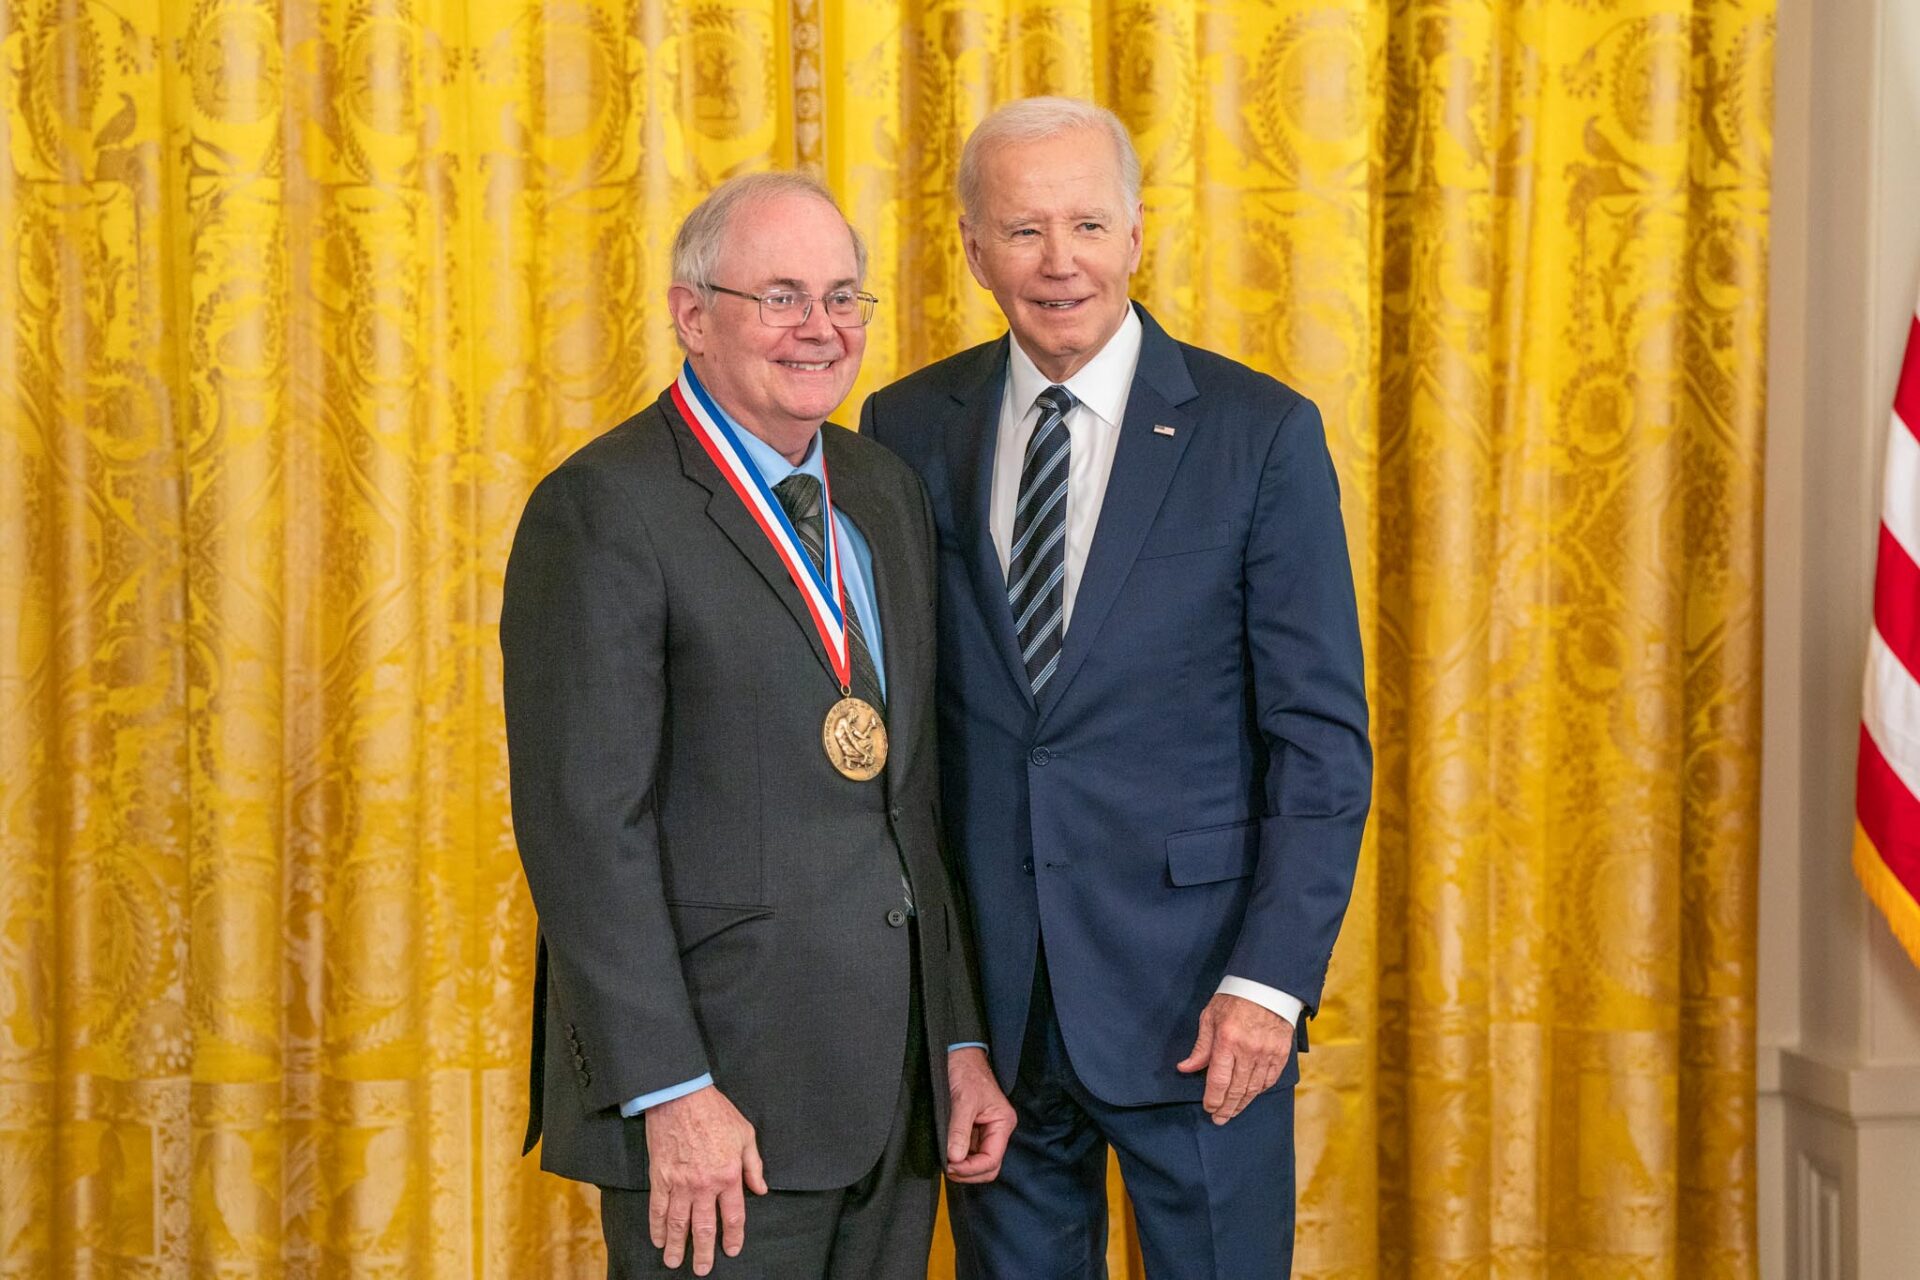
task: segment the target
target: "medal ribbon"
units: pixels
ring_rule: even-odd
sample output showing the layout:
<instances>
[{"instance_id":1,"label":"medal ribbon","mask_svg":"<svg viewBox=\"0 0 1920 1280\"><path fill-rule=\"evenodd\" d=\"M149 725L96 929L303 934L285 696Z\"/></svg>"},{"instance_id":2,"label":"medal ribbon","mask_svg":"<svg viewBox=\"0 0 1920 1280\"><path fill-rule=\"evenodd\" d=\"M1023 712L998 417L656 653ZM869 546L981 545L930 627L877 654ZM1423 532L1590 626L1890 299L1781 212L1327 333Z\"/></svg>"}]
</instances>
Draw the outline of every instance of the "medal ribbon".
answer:
<instances>
[{"instance_id":1,"label":"medal ribbon","mask_svg":"<svg viewBox=\"0 0 1920 1280\"><path fill-rule=\"evenodd\" d=\"M824 574L814 566L812 558L806 554L785 511L739 443L735 427L700 383L689 362L685 362L670 393L686 424L773 547L806 604L829 657L832 670L844 690L851 687L850 657L844 619L840 552L824 455L821 460L823 540L826 564Z\"/></svg>"}]
</instances>

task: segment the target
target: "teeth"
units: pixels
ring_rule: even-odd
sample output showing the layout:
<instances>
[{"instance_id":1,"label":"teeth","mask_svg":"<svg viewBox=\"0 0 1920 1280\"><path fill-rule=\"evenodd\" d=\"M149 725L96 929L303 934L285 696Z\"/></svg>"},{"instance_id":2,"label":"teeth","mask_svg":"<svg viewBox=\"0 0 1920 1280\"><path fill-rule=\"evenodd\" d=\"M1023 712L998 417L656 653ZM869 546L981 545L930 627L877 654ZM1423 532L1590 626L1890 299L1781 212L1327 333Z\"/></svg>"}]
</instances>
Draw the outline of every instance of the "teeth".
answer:
<instances>
[{"instance_id":1,"label":"teeth","mask_svg":"<svg viewBox=\"0 0 1920 1280\"><path fill-rule=\"evenodd\" d=\"M782 361L781 363L787 367L807 371L823 371L831 367L831 362L820 362L806 363L790 361Z\"/></svg>"},{"instance_id":2,"label":"teeth","mask_svg":"<svg viewBox=\"0 0 1920 1280\"><path fill-rule=\"evenodd\" d=\"M1071 306L1075 304L1075 300L1066 300L1062 301L1042 301L1039 305L1052 309L1063 309Z\"/></svg>"}]
</instances>

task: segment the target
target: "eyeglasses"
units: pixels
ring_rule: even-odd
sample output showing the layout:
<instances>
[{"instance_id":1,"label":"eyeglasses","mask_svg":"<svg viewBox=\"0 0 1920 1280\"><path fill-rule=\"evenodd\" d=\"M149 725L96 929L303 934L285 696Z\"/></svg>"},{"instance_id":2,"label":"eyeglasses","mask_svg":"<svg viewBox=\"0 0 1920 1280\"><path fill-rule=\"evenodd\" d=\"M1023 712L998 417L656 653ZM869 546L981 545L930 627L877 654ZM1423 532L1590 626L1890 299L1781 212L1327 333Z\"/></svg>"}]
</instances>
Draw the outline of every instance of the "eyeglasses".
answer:
<instances>
[{"instance_id":1,"label":"eyeglasses","mask_svg":"<svg viewBox=\"0 0 1920 1280\"><path fill-rule=\"evenodd\" d=\"M777 290L763 294L754 294L709 283L704 286L713 291L757 302L761 321L771 327L789 328L798 327L806 322L816 301L823 303L828 320L837 328L863 328L871 319L878 300L873 294L842 289L833 291L818 300L810 294L789 290Z\"/></svg>"}]
</instances>

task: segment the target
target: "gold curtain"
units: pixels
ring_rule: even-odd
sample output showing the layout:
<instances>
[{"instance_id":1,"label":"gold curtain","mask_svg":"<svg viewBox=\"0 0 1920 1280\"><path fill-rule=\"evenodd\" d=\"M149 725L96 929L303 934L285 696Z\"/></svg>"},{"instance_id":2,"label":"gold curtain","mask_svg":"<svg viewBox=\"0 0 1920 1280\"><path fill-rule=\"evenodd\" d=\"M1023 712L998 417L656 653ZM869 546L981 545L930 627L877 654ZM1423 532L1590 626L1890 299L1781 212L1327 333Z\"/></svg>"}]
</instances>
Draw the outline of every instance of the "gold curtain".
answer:
<instances>
[{"instance_id":1,"label":"gold curtain","mask_svg":"<svg viewBox=\"0 0 1920 1280\"><path fill-rule=\"evenodd\" d=\"M1299 1275L1749 1275L1754 1272L1753 990L1763 364L1772 0L1080 0L0 0L0 1017L0 1275L587 1276L601 1264L593 1199L519 1158L533 920L510 837L495 640L501 566L524 494L567 451L648 401L675 365L663 296L670 228L710 182L767 163L817 167L872 241L880 310L857 395L999 329L958 253L951 177L966 130L1004 96L1058 90L1108 102L1135 128L1147 169L1147 251L1137 293L1175 333L1286 377L1323 405L1343 483L1373 685L1378 794L1361 876L1299 1093ZM1137 1264L1116 1216L1115 1270Z\"/></svg>"}]
</instances>

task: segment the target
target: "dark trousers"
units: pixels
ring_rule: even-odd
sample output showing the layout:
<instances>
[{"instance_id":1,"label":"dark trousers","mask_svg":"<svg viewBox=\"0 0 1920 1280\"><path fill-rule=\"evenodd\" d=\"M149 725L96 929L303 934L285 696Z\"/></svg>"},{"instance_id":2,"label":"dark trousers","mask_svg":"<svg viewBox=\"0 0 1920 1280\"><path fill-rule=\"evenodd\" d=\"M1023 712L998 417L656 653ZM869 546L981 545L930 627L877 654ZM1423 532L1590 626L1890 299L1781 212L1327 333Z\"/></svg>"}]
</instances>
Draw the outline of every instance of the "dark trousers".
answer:
<instances>
[{"instance_id":1,"label":"dark trousers","mask_svg":"<svg viewBox=\"0 0 1920 1280\"><path fill-rule=\"evenodd\" d=\"M1106 1276L1107 1218L1106 1175L1108 1145L1115 1150L1138 1223L1147 1274L1153 1280L1277 1280L1290 1275L1294 1208L1292 1087L1275 1087L1224 1126L1216 1126L1198 1102L1116 1108L1086 1090L1072 1068L1055 1013L1043 954L1040 959L1021 1061L1012 1097L1019 1119L999 1178L989 1185L948 1187L961 1280L1079 1280Z\"/></svg>"},{"instance_id":2,"label":"dark trousers","mask_svg":"<svg viewBox=\"0 0 1920 1280\"><path fill-rule=\"evenodd\" d=\"M919 993L918 932L915 928L907 1049L894 1121L879 1159L870 1171L850 1187L819 1191L771 1191L765 1196L746 1195L745 1245L738 1257L728 1259L716 1244L713 1280L925 1280L938 1196L938 1176L927 1053ZM602 1218L609 1259L609 1280L692 1276L691 1242L678 1269L668 1270L649 1236L649 1192L602 1187Z\"/></svg>"}]
</instances>

